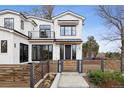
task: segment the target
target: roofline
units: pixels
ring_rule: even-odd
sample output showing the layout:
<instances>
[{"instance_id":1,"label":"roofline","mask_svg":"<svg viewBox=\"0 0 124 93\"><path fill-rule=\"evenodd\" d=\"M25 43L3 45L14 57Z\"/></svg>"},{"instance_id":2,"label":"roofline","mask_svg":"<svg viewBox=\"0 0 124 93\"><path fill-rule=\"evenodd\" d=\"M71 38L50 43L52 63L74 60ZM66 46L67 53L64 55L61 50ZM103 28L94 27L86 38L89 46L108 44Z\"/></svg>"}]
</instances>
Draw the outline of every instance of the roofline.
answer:
<instances>
[{"instance_id":1,"label":"roofline","mask_svg":"<svg viewBox=\"0 0 124 93\"><path fill-rule=\"evenodd\" d=\"M11 32L15 32L27 38L31 38L30 37L16 30L7 28L0 26L0 28L4 28L3 29L8 31Z\"/></svg>"},{"instance_id":2,"label":"roofline","mask_svg":"<svg viewBox=\"0 0 124 93\"><path fill-rule=\"evenodd\" d=\"M76 15L82 19L87 19L85 17L72 11L68 10L66 11L61 13L57 15L52 17L52 19L55 19L59 16L66 13L71 13Z\"/></svg>"},{"instance_id":3,"label":"roofline","mask_svg":"<svg viewBox=\"0 0 124 93\"><path fill-rule=\"evenodd\" d=\"M23 14L22 13L15 10L5 9L4 10L0 10L0 14L2 12L10 12L14 13L18 15L22 15L26 20L28 18Z\"/></svg>"},{"instance_id":4,"label":"roofline","mask_svg":"<svg viewBox=\"0 0 124 93\"><path fill-rule=\"evenodd\" d=\"M27 18L32 18L41 20L49 22L53 23L52 22L52 20L50 20L38 17L34 16L27 16Z\"/></svg>"},{"instance_id":5,"label":"roofline","mask_svg":"<svg viewBox=\"0 0 124 93\"><path fill-rule=\"evenodd\" d=\"M20 12L13 10L7 9L3 9L5 10L0 10L0 14L2 12L9 12L19 15L23 16L25 19L28 19L27 16L26 16ZM26 20L31 22L33 22L36 26L37 24L32 20L30 21L31 20Z\"/></svg>"}]
</instances>

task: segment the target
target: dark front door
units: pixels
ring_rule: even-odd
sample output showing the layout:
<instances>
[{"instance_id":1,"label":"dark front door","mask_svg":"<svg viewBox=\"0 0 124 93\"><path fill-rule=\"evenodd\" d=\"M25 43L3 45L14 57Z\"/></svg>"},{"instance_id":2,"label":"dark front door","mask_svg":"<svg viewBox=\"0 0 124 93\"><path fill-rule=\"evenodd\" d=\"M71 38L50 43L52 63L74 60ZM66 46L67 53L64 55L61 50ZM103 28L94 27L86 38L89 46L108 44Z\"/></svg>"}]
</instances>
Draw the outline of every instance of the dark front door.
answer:
<instances>
[{"instance_id":1,"label":"dark front door","mask_svg":"<svg viewBox=\"0 0 124 93\"><path fill-rule=\"evenodd\" d=\"M71 45L65 45L65 59L71 59Z\"/></svg>"}]
</instances>

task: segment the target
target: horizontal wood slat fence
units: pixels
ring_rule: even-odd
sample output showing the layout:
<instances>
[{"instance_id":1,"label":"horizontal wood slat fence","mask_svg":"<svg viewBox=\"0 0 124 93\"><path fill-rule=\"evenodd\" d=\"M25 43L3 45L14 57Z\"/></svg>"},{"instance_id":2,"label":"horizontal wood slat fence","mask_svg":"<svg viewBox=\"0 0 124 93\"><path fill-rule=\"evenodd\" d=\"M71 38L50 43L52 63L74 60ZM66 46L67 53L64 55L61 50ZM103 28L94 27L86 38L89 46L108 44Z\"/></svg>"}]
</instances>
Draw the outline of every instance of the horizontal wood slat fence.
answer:
<instances>
[{"instance_id":1,"label":"horizontal wood slat fence","mask_svg":"<svg viewBox=\"0 0 124 93\"><path fill-rule=\"evenodd\" d=\"M0 65L0 87L29 87L30 85L30 65L28 64L22 64L24 65L21 64L17 65L11 64L13 65L4 64L6 65Z\"/></svg>"},{"instance_id":2,"label":"horizontal wood slat fence","mask_svg":"<svg viewBox=\"0 0 124 93\"><path fill-rule=\"evenodd\" d=\"M31 87L33 88L39 81L39 80L43 79L46 74L50 72L54 73L68 71L72 72L75 71L79 72L88 73L90 71L100 70L105 71L120 71L120 61L118 60L86 60L80 61L82 60L66 61L61 61L55 60L57 61L50 60L49 61L45 61L37 62L36 64L36 62L25 64L0 64L0 87Z\"/></svg>"}]
</instances>

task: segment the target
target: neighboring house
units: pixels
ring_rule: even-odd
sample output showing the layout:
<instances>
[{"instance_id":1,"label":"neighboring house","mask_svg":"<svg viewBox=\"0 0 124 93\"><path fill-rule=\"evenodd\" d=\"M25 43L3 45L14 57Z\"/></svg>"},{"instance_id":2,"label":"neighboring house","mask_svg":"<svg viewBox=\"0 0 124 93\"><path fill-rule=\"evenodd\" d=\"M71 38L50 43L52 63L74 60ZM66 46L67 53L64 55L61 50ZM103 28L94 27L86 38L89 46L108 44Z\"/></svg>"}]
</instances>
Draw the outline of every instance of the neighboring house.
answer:
<instances>
[{"instance_id":1,"label":"neighboring house","mask_svg":"<svg viewBox=\"0 0 124 93\"><path fill-rule=\"evenodd\" d=\"M52 18L52 20L49 20L32 16L25 16L22 14L18 12L10 10L3 10L1 11L0 12L0 64L16 64L26 62L38 61L43 60L58 60L62 59L67 60L82 60L82 36L84 20L84 17L70 11L65 12L58 15Z\"/></svg>"}]
</instances>

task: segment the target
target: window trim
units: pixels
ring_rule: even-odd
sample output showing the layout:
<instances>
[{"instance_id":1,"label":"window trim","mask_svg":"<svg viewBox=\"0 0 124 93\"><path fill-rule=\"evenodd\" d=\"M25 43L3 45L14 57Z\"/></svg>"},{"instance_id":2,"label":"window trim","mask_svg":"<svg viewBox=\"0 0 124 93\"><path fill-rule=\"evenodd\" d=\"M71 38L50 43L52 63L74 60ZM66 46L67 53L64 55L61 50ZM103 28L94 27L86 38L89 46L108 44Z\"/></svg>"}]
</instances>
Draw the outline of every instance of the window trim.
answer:
<instances>
[{"instance_id":1,"label":"window trim","mask_svg":"<svg viewBox=\"0 0 124 93\"><path fill-rule=\"evenodd\" d=\"M60 25L60 36L76 36L76 25ZM71 31L71 35L65 35L65 27L71 27ZM64 35L61 34L61 27L64 27ZM72 34L73 32L72 31L72 27L75 27L75 35Z\"/></svg>"},{"instance_id":2,"label":"window trim","mask_svg":"<svg viewBox=\"0 0 124 93\"><path fill-rule=\"evenodd\" d=\"M0 43L0 49L1 51L0 52L3 53L8 53L8 41L6 40L2 40L0 41L1 45ZM2 41L6 41L7 42L6 51L7 52L2 52Z\"/></svg>"},{"instance_id":3,"label":"window trim","mask_svg":"<svg viewBox=\"0 0 124 93\"><path fill-rule=\"evenodd\" d=\"M8 19L12 19L13 21L13 25L12 29L14 29L14 18L4 18L4 27L6 28L5 25L5 20ZM7 29L11 29L12 28L7 28Z\"/></svg>"}]
</instances>

